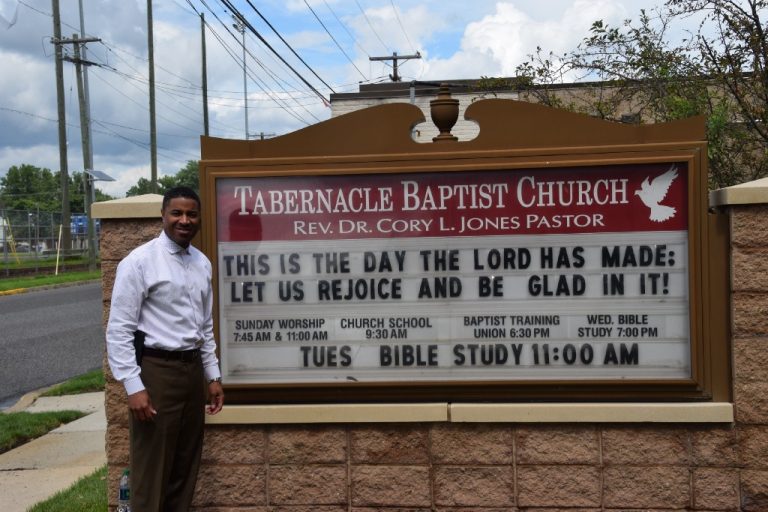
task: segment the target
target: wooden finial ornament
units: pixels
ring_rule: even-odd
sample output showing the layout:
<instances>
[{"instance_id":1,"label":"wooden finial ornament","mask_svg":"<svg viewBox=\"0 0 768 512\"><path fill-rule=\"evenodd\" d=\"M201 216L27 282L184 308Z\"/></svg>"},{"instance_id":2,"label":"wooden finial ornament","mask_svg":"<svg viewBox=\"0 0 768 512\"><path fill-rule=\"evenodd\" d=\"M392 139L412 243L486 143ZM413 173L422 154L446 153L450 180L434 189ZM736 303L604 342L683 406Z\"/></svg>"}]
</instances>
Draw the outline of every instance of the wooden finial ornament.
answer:
<instances>
[{"instance_id":1,"label":"wooden finial ornament","mask_svg":"<svg viewBox=\"0 0 768 512\"><path fill-rule=\"evenodd\" d=\"M451 97L449 86L445 83L441 85L436 99L430 101L431 112L430 112L432 120L440 132L438 136L433 138L433 142L441 142L458 141L458 138L451 134L451 130L457 121L459 109L459 100Z\"/></svg>"}]
</instances>

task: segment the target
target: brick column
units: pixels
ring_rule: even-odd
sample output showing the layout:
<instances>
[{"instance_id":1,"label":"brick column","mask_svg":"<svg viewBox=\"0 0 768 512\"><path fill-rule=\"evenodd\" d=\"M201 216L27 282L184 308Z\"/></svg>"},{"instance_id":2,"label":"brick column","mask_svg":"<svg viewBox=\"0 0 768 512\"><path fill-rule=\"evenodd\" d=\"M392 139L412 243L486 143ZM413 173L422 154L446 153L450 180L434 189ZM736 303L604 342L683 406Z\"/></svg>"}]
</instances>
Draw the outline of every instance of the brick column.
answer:
<instances>
[{"instance_id":1,"label":"brick column","mask_svg":"<svg viewBox=\"0 0 768 512\"><path fill-rule=\"evenodd\" d=\"M716 191L712 194L710 203L728 209L731 223L731 291L733 370L733 390L738 448L738 464L740 468L740 489L742 510L749 511L768 510L768 178Z\"/></svg>"}]
</instances>

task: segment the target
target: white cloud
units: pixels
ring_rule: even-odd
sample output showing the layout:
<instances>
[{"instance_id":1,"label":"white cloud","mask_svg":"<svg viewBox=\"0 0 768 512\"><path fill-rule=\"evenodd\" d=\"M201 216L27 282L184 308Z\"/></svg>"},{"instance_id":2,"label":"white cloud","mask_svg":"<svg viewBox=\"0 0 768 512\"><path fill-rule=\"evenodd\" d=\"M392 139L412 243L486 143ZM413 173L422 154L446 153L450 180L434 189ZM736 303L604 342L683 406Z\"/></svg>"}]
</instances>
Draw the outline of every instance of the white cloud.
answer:
<instances>
[{"instance_id":1,"label":"white cloud","mask_svg":"<svg viewBox=\"0 0 768 512\"><path fill-rule=\"evenodd\" d=\"M626 11L614 0L576 0L556 18L536 19L521 10L513 2L498 2L495 7L495 12L467 25L461 41L461 49L448 58L428 61L428 74L432 79L447 78L471 78L481 76L513 76L517 66L527 60L528 55L535 53L537 46L558 53L573 49L587 34L592 22L598 19L620 20Z\"/></svg>"},{"instance_id":2,"label":"white cloud","mask_svg":"<svg viewBox=\"0 0 768 512\"><path fill-rule=\"evenodd\" d=\"M141 177L149 179L151 174L150 165L145 166L125 167L113 167L106 173L115 180L111 182L105 181L99 181L94 185L103 192L116 197L122 197L128 189L135 185Z\"/></svg>"},{"instance_id":3,"label":"white cloud","mask_svg":"<svg viewBox=\"0 0 768 512\"><path fill-rule=\"evenodd\" d=\"M10 147L0 147L0 169L6 172L9 167L23 163L36 162L33 165L49 169L56 173L59 169L59 150L57 145L45 144L34 144L34 145Z\"/></svg>"}]
</instances>

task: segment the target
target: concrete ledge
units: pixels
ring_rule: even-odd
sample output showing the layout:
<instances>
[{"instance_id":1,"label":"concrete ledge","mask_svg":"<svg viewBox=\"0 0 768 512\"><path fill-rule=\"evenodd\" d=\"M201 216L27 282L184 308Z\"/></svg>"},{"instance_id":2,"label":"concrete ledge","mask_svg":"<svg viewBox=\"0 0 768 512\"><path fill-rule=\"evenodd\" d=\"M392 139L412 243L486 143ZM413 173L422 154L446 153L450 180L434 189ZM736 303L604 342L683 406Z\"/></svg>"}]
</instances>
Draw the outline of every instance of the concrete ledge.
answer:
<instances>
[{"instance_id":1,"label":"concrete ledge","mask_svg":"<svg viewBox=\"0 0 768 512\"><path fill-rule=\"evenodd\" d=\"M448 420L448 411L447 404L426 403L428 404L360 404L314 405L258 406L225 406L221 412L214 416L206 416L206 424L283 424L306 423L391 423L414 422L444 422Z\"/></svg>"},{"instance_id":2,"label":"concrete ledge","mask_svg":"<svg viewBox=\"0 0 768 512\"><path fill-rule=\"evenodd\" d=\"M731 423L734 419L733 405L729 403L636 403L613 404L597 403L562 404L465 404L432 403L428 404L353 404L331 405L241 406L226 406L218 415L205 417L208 424L283 424L306 423L391 423L414 422L534 423Z\"/></svg>"},{"instance_id":3,"label":"concrete ledge","mask_svg":"<svg viewBox=\"0 0 768 512\"><path fill-rule=\"evenodd\" d=\"M101 219L124 218L160 218L163 196L158 194L146 194L144 195L136 196L95 203L92 206L92 214L93 218Z\"/></svg>"},{"instance_id":4,"label":"concrete ledge","mask_svg":"<svg viewBox=\"0 0 768 512\"><path fill-rule=\"evenodd\" d=\"M729 403L613 403L576 403L572 404L450 404L450 416L452 422L502 422L525 423L708 423L730 423L734 421L733 405Z\"/></svg>"},{"instance_id":5,"label":"concrete ledge","mask_svg":"<svg viewBox=\"0 0 768 512\"><path fill-rule=\"evenodd\" d=\"M768 204L768 177L758 180L716 190L710 192L709 197L710 207L744 204Z\"/></svg>"}]
</instances>

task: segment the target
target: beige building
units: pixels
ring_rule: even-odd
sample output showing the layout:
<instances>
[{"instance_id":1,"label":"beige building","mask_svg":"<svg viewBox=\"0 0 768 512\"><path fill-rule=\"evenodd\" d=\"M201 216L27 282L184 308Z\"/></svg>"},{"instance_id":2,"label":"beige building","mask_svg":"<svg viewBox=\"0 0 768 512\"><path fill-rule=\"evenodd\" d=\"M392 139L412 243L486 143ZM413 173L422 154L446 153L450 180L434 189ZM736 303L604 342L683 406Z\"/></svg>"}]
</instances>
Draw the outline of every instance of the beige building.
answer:
<instances>
[{"instance_id":1,"label":"beige building","mask_svg":"<svg viewBox=\"0 0 768 512\"><path fill-rule=\"evenodd\" d=\"M438 132L430 120L430 101L436 96L440 86L444 83L449 86L452 97L459 100L459 118L452 132L460 141L471 140L478 135L478 127L474 122L463 119L466 108L473 103L485 99L507 99L537 103L541 103L544 96L549 95L573 110L594 116L599 114L591 110L594 102L598 97L611 98L614 91L607 83L597 83L559 84L543 89L514 87L514 79L463 79L440 82L392 82L377 84L361 84L357 93L337 93L330 96L332 118L361 109L383 104L400 103L410 103L416 105L424 112L425 122L414 127L413 140L422 143L431 142ZM619 102L616 119L626 123L636 123L640 118L629 103L613 98Z\"/></svg>"}]
</instances>

